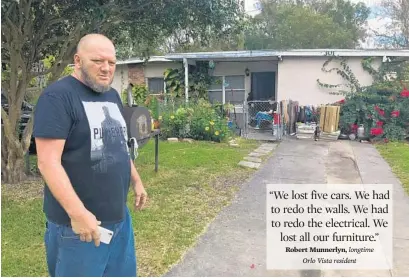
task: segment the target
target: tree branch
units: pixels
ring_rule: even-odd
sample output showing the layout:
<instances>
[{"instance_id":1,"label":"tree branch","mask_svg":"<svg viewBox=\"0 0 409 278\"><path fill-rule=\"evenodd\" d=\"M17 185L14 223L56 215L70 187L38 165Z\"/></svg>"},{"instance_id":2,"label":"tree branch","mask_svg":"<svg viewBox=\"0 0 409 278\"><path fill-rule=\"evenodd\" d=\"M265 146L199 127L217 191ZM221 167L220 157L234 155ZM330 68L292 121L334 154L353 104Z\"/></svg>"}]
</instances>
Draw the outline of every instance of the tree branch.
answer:
<instances>
[{"instance_id":1,"label":"tree branch","mask_svg":"<svg viewBox=\"0 0 409 278\"><path fill-rule=\"evenodd\" d=\"M19 149L20 149L19 143L17 139L16 137L15 139L15 132L13 128L11 126L9 118L6 112L2 106L1 109L1 117L3 120L3 127L4 135L7 140L12 146L14 148L18 150Z\"/></svg>"},{"instance_id":2,"label":"tree branch","mask_svg":"<svg viewBox=\"0 0 409 278\"><path fill-rule=\"evenodd\" d=\"M24 152L25 154L28 150L30 146L31 142L31 138L33 130L33 125L34 121L33 118L34 118L32 114L23 132L21 141L23 153Z\"/></svg>"},{"instance_id":3,"label":"tree branch","mask_svg":"<svg viewBox=\"0 0 409 278\"><path fill-rule=\"evenodd\" d=\"M18 26L19 24L18 28L21 30L22 30L24 19L23 21L24 5L26 1L22 0L21 0L19 1L18 2L18 12L17 12L19 20L18 21Z\"/></svg>"},{"instance_id":4,"label":"tree branch","mask_svg":"<svg viewBox=\"0 0 409 278\"><path fill-rule=\"evenodd\" d=\"M25 24L24 25L24 34L31 34L34 26L33 25L30 19L30 11L32 3L32 0L28 0L25 6L24 13L25 18L24 19ZM26 37L28 37L27 35Z\"/></svg>"},{"instance_id":5,"label":"tree branch","mask_svg":"<svg viewBox=\"0 0 409 278\"><path fill-rule=\"evenodd\" d=\"M17 28L17 26L11 21L9 17L6 17L6 22L10 29L10 33L13 34L21 36L22 34L21 35L21 30Z\"/></svg>"},{"instance_id":6,"label":"tree branch","mask_svg":"<svg viewBox=\"0 0 409 278\"><path fill-rule=\"evenodd\" d=\"M43 40L42 41L39 46L39 49L46 48L48 46L53 44L57 42L66 40L66 36L57 36L59 37L55 37ZM45 30L38 35L40 36L45 33Z\"/></svg>"}]
</instances>

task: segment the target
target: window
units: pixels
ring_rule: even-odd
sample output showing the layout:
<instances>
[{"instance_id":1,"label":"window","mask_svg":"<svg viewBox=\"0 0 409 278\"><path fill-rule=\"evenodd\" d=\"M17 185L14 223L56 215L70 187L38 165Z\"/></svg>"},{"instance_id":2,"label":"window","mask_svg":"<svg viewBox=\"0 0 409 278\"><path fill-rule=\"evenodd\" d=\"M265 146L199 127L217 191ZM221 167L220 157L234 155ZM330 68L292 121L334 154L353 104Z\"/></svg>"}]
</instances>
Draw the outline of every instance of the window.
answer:
<instances>
[{"instance_id":1,"label":"window","mask_svg":"<svg viewBox=\"0 0 409 278\"><path fill-rule=\"evenodd\" d=\"M242 104L245 99L245 75L235 75L233 76L220 76L216 77L214 81L211 85L208 91L209 93L209 99L211 103L218 102L223 103L223 80L224 82L224 95L225 93L224 101L225 103L238 104Z\"/></svg>"},{"instance_id":2,"label":"window","mask_svg":"<svg viewBox=\"0 0 409 278\"><path fill-rule=\"evenodd\" d=\"M217 102L222 103L223 99L222 97L223 89L222 85L223 81L223 77L219 76L218 76L214 78L213 82L210 86L210 87L208 91L209 96L209 100L211 103L215 103Z\"/></svg>"},{"instance_id":3,"label":"window","mask_svg":"<svg viewBox=\"0 0 409 278\"><path fill-rule=\"evenodd\" d=\"M225 101L226 103L237 104L242 104L245 100L245 76L243 75L238 75L236 76L225 76Z\"/></svg>"},{"instance_id":4,"label":"window","mask_svg":"<svg viewBox=\"0 0 409 278\"><path fill-rule=\"evenodd\" d=\"M149 92L154 94L163 93L164 91L164 79L162 78L148 78L148 88Z\"/></svg>"}]
</instances>

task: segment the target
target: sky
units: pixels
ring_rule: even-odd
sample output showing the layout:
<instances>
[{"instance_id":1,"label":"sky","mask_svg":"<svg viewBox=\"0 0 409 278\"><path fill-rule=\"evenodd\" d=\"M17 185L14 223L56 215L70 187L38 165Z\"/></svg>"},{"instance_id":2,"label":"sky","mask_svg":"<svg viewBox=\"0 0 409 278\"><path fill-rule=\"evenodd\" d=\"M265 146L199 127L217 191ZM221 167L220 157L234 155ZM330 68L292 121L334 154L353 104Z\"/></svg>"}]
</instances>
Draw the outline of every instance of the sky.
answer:
<instances>
[{"instance_id":1,"label":"sky","mask_svg":"<svg viewBox=\"0 0 409 278\"><path fill-rule=\"evenodd\" d=\"M349 0L356 3L361 1L365 3L371 10L371 14L368 19L368 28L371 30L377 30L378 32L386 34L388 31L385 27L388 22L389 24L390 20L388 17L387 18L380 7L381 0ZM374 48L376 47L375 43L376 39L374 35L370 36L365 43L362 43L362 47L367 48Z\"/></svg>"},{"instance_id":2,"label":"sky","mask_svg":"<svg viewBox=\"0 0 409 278\"><path fill-rule=\"evenodd\" d=\"M369 17L368 22L368 30L378 30L379 32L386 31L384 27L386 22L388 22L388 18L379 15L379 5L382 0L349 0L354 3L364 2L367 6L371 8L372 13ZM245 0L245 9L248 14L252 15L256 15L258 12L259 4L258 6L259 0ZM361 43L363 48L375 48L375 37L370 37L365 43Z\"/></svg>"}]
</instances>

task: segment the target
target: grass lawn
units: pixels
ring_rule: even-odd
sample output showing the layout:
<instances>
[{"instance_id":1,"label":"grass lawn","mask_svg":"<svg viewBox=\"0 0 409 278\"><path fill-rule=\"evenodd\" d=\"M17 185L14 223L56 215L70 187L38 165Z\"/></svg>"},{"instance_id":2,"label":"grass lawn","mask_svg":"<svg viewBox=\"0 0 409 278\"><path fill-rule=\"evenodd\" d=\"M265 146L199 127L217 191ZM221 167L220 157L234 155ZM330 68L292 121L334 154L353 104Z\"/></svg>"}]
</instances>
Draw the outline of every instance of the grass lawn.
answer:
<instances>
[{"instance_id":1,"label":"grass lawn","mask_svg":"<svg viewBox=\"0 0 409 278\"><path fill-rule=\"evenodd\" d=\"M409 194L409 143L399 143L391 142L393 143L375 145L380 153L388 163L392 169L395 174L400 180L407 193Z\"/></svg>"},{"instance_id":2,"label":"grass lawn","mask_svg":"<svg viewBox=\"0 0 409 278\"><path fill-rule=\"evenodd\" d=\"M257 142L240 140L240 148L230 147L224 144L217 144L200 142L188 143L176 143L160 142L159 149L159 173L154 173L154 144L152 139L140 152L137 162L137 167L141 175L150 198L146 209L140 212L132 212L136 240L138 261L138 276L161 276L174 264L180 260L186 250L194 244L197 238L222 208L227 205L242 182L249 177L253 170L241 168L237 164L240 160L258 145ZM34 179L18 186L2 185L2 259L1 270L3 276L48 276L45 259L45 253L43 241L44 225L45 219L42 212L42 182L38 179ZM130 194L128 203L131 205L134 199L133 194Z\"/></svg>"}]
</instances>

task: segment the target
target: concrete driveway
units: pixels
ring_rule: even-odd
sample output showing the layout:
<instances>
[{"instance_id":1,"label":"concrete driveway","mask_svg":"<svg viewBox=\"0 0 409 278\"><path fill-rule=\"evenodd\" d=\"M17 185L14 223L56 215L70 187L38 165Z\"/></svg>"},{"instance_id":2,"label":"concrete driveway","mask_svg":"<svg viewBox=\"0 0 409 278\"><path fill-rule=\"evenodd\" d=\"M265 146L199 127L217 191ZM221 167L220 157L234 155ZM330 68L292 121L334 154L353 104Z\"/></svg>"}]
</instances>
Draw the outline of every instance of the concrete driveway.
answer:
<instances>
[{"instance_id":1,"label":"concrete driveway","mask_svg":"<svg viewBox=\"0 0 409 278\"><path fill-rule=\"evenodd\" d=\"M409 276L409 261L407 257L409 250L409 197L405 194L399 181L392 173L389 166L380 156L374 147L368 144L346 141L339 141L333 142L286 139L278 145L273 154L247 183L243 184L232 204L224 209L211 224L192 249L188 251L180 263L175 266L164 276L341 276ZM362 183L366 184L381 183L394 185L394 268L392 272L368 271L267 271L265 259L266 234L265 213L265 203L266 199L265 186L269 183L279 184L304 183Z\"/></svg>"}]
</instances>

